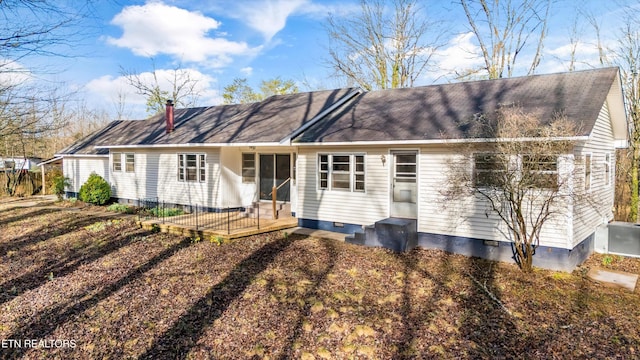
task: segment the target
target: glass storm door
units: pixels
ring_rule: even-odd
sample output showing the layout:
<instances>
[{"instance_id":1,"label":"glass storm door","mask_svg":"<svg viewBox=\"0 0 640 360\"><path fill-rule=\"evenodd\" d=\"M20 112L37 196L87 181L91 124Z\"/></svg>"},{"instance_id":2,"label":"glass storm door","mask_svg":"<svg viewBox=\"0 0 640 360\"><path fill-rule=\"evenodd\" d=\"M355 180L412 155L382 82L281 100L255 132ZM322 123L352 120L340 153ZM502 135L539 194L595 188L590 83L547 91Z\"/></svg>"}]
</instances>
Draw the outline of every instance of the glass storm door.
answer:
<instances>
[{"instance_id":1,"label":"glass storm door","mask_svg":"<svg viewBox=\"0 0 640 360\"><path fill-rule=\"evenodd\" d=\"M260 200L271 200L271 193L274 186L279 186L291 176L291 159L290 154L260 154ZM290 184L286 184L277 190L276 199L279 201L290 201Z\"/></svg>"},{"instance_id":2,"label":"glass storm door","mask_svg":"<svg viewBox=\"0 0 640 360\"><path fill-rule=\"evenodd\" d=\"M417 218L417 152L413 151L399 151L391 153L392 162L391 167L392 175L390 217L410 218L414 219Z\"/></svg>"}]
</instances>

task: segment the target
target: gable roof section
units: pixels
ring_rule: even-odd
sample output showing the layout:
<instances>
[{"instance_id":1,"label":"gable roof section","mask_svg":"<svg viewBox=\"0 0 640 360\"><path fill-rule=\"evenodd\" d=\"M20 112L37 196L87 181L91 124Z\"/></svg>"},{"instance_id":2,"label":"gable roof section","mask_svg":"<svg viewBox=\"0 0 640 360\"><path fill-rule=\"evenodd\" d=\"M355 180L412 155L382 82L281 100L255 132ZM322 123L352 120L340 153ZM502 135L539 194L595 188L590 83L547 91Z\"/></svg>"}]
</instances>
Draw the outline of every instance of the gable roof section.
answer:
<instances>
[{"instance_id":1,"label":"gable roof section","mask_svg":"<svg viewBox=\"0 0 640 360\"><path fill-rule=\"evenodd\" d=\"M95 156L107 156L109 153L108 149L96 149L95 146L108 144L108 140L112 133L120 133L119 129L125 127L127 122L135 121L137 120L116 120L111 122L102 128L68 146L57 153L56 156L61 155Z\"/></svg>"},{"instance_id":2,"label":"gable roof section","mask_svg":"<svg viewBox=\"0 0 640 360\"><path fill-rule=\"evenodd\" d=\"M518 106L542 120L542 125L551 121L556 114L561 113L577 125L576 138L589 136L601 109L613 84L619 76L617 67L594 70L493 80L487 80L401 89L383 90L364 93L337 112L327 117L309 129L295 141L302 143L325 143L397 141L434 142L474 138L469 130L470 124L481 114L492 116L501 106Z\"/></svg>"},{"instance_id":3,"label":"gable roof section","mask_svg":"<svg viewBox=\"0 0 640 360\"><path fill-rule=\"evenodd\" d=\"M108 148L129 147L155 147L189 145L254 144L278 144L280 140L314 119L316 115L328 109L346 95L351 93L353 89L337 89L333 90L273 96L257 103L178 109L174 110L175 131L166 134L165 114L159 114L145 120L114 121L101 130L61 151L60 155L83 155L108 154Z\"/></svg>"}]
</instances>

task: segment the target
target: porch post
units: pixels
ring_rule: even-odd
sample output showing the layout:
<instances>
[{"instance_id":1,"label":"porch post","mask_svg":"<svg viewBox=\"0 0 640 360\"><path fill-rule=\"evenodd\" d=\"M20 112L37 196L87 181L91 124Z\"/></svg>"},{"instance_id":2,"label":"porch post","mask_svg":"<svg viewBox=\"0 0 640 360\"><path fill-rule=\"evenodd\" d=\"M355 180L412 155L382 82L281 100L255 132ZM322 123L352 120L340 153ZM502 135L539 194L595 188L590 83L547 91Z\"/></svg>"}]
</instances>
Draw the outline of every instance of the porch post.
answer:
<instances>
[{"instance_id":1,"label":"porch post","mask_svg":"<svg viewBox=\"0 0 640 360\"><path fill-rule=\"evenodd\" d=\"M42 195L46 195L46 182L45 169L45 165L41 165L41 169L42 185L41 187L42 191Z\"/></svg>"},{"instance_id":2,"label":"porch post","mask_svg":"<svg viewBox=\"0 0 640 360\"><path fill-rule=\"evenodd\" d=\"M272 207L273 215L272 215L274 220L277 219L276 204L277 187L275 185L272 189Z\"/></svg>"}]
</instances>

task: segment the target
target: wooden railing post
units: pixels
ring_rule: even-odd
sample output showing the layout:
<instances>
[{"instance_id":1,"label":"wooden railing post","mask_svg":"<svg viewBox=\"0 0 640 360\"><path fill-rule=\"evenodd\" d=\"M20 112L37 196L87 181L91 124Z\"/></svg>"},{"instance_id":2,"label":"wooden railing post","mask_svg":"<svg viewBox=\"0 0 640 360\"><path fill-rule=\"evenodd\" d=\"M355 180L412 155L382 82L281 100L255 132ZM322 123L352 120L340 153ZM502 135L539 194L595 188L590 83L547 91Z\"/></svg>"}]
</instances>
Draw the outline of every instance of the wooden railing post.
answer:
<instances>
[{"instance_id":1,"label":"wooden railing post","mask_svg":"<svg viewBox=\"0 0 640 360\"><path fill-rule=\"evenodd\" d=\"M277 219L276 204L277 188L275 185L272 189L272 204L273 218L274 220Z\"/></svg>"}]
</instances>

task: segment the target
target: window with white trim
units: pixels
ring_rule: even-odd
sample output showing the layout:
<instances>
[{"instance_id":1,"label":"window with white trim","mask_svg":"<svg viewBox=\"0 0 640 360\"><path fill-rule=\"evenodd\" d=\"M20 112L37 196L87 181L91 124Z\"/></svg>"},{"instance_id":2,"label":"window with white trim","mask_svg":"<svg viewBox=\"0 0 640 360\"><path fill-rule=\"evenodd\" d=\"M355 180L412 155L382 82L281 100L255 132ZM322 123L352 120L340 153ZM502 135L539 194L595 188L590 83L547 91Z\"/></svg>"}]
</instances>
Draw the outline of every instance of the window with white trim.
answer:
<instances>
[{"instance_id":1,"label":"window with white trim","mask_svg":"<svg viewBox=\"0 0 640 360\"><path fill-rule=\"evenodd\" d=\"M605 154L604 172L605 170L605 184L606 186L610 186L611 182L611 155L612 154L609 153Z\"/></svg>"},{"instance_id":2,"label":"window with white trim","mask_svg":"<svg viewBox=\"0 0 640 360\"><path fill-rule=\"evenodd\" d=\"M588 191L591 189L591 169L592 155L590 154L585 154L585 159L584 163L585 169L585 178L584 180L585 190Z\"/></svg>"},{"instance_id":3,"label":"window with white trim","mask_svg":"<svg viewBox=\"0 0 640 360\"><path fill-rule=\"evenodd\" d=\"M361 154L318 154L318 187L322 190L350 191L355 192L365 192L365 156Z\"/></svg>"},{"instance_id":4,"label":"window with white trim","mask_svg":"<svg viewBox=\"0 0 640 360\"><path fill-rule=\"evenodd\" d=\"M522 155L522 166L521 173L522 178L526 180L528 186L537 188L558 189L558 165L557 156L551 155Z\"/></svg>"},{"instance_id":5,"label":"window with white trim","mask_svg":"<svg viewBox=\"0 0 640 360\"><path fill-rule=\"evenodd\" d=\"M242 179L243 183L254 183L255 181L256 168L255 165L255 153L242 153Z\"/></svg>"},{"instance_id":6,"label":"window with white trim","mask_svg":"<svg viewBox=\"0 0 640 360\"><path fill-rule=\"evenodd\" d=\"M474 154L474 171L473 178L475 187L500 187L504 178L504 174L507 169L507 161L503 158L505 157L498 154L483 153L481 154Z\"/></svg>"},{"instance_id":7,"label":"window with white trim","mask_svg":"<svg viewBox=\"0 0 640 360\"><path fill-rule=\"evenodd\" d=\"M206 181L206 163L204 154L178 154L178 181L195 182L202 182Z\"/></svg>"},{"instance_id":8,"label":"window with white trim","mask_svg":"<svg viewBox=\"0 0 640 360\"><path fill-rule=\"evenodd\" d=\"M112 169L114 172L118 172L122 171L122 154L120 153L113 153L112 156Z\"/></svg>"},{"instance_id":9,"label":"window with white trim","mask_svg":"<svg viewBox=\"0 0 640 360\"><path fill-rule=\"evenodd\" d=\"M134 172L135 170L135 158L134 154L125 154L125 171L128 172Z\"/></svg>"},{"instance_id":10,"label":"window with white trim","mask_svg":"<svg viewBox=\"0 0 640 360\"><path fill-rule=\"evenodd\" d=\"M538 188L556 189L558 186L558 165L557 156L551 155L535 155L525 154L517 157L521 160L519 169L518 174L519 184L529 187ZM505 155L488 153L481 153L479 154L474 154L474 175L473 173L474 186L479 187L501 187L505 182L510 181L515 172L509 171L510 161L509 156Z\"/></svg>"}]
</instances>

